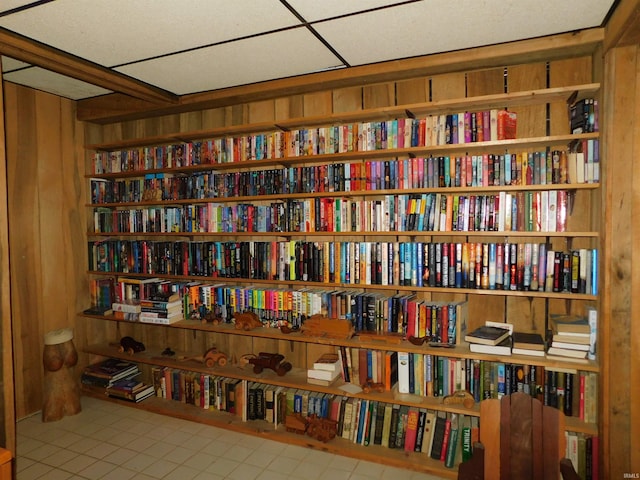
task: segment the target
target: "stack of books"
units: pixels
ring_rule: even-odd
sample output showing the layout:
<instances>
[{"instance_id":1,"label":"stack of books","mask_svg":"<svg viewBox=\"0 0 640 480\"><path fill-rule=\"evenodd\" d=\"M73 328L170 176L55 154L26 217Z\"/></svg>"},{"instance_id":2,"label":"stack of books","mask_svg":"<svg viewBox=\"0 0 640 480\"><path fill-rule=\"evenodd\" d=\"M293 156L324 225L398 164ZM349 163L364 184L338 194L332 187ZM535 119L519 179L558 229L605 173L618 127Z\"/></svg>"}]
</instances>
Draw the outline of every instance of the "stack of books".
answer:
<instances>
[{"instance_id":1,"label":"stack of books","mask_svg":"<svg viewBox=\"0 0 640 480\"><path fill-rule=\"evenodd\" d=\"M342 363L338 354L334 353L325 353L318 358L313 364L313 368L307 370L307 382L316 385L328 386L335 382L341 375L342 371Z\"/></svg>"},{"instance_id":2,"label":"stack of books","mask_svg":"<svg viewBox=\"0 0 640 480\"><path fill-rule=\"evenodd\" d=\"M550 320L552 331L551 343L547 353L547 357L552 358L558 357L564 360L586 361L591 345L591 328L586 318L562 316L552 316Z\"/></svg>"},{"instance_id":3,"label":"stack of books","mask_svg":"<svg viewBox=\"0 0 640 480\"><path fill-rule=\"evenodd\" d=\"M513 344L512 349L512 353L521 355L538 356L545 357L545 343L542 335L534 332L522 332L514 331L512 334L512 340Z\"/></svg>"},{"instance_id":4,"label":"stack of books","mask_svg":"<svg viewBox=\"0 0 640 480\"><path fill-rule=\"evenodd\" d=\"M466 334L465 341L469 343L470 352L503 355L511 355L512 345L512 339L511 334L513 327L511 324L492 322L487 322L486 324Z\"/></svg>"},{"instance_id":5,"label":"stack of books","mask_svg":"<svg viewBox=\"0 0 640 480\"><path fill-rule=\"evenodd\" d=\"M139 301L141 310L139 316L139 321L145 323L149 323L169 325L184 319L182 299L178 298L177 299L159 300L148 299Z\"/></svg>"},{"instance_id":6,"label":"stack of books","mask_svg":"<svg viewBox=\"0 0 640 480\"><path fill-rule=\"evenodd\" d=\"M108 387L119 380L126 379L131 379L140 373L137 364L123 360L112 358L108 358L100 362L85 367L81 377L81 381L84 385L102 387Z\"/></svg>"},{"instance_id":7,"label":"stack of books","mask_svg":"<svg viewBox=\"0 0 640 480\"><path fill-rule=\"evenodd\" d=\"M106 388L106 394L111 397L117 398L137 403L151 396L155 396L155 389L153 385L146 384L137 380L124 378L114 382Z\"/></svg>"}]
</instances>

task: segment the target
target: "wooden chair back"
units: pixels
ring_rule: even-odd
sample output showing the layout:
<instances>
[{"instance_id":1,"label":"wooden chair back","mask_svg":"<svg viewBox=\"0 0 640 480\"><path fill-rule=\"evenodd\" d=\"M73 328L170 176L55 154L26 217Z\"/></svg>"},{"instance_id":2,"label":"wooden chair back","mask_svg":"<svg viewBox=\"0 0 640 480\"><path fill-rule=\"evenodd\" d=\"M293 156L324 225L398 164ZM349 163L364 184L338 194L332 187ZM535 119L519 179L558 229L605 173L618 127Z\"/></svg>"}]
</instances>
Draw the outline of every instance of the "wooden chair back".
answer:
<instances>
[{"instance_id":1,"label":"wooden chair back","mask_svg":"<svg viewBox=\"0 0 640 480\"><path fill-rule=\"evenodd\" d=\"M560 475L560 462L565 455L565 415L556 408L545 406L538 400L525 393L518 392L504 397L500 400L494 399L483 400L480 404L480 440L481 446L477 463L471 465L461 464L458 478L480 478L481 467L478 463L484 464L484 479L517 479L521 480L558 479Z\"/></svg>"}]
</instances>

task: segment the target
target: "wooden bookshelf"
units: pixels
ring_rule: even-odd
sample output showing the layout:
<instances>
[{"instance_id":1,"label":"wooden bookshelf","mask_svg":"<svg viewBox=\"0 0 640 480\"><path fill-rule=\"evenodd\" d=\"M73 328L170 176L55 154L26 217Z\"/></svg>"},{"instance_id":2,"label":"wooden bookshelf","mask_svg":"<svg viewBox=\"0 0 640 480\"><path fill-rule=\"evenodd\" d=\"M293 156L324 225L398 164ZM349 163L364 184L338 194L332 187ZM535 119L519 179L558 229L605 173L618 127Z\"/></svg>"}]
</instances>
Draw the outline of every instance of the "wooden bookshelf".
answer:
<instances>
[{"instance_id":1,"label":"wooden bookshelf","mask_svg":"<svg viewBox=\"0 0 640 480\"><path fill-rule=\"evenodd\" d=\"M99 335L83 349L87 354L131 359L147 366L162 366L297 389L303 389L335 395L351 395L358 398L477 417L480 409L442 404L442 398L403 394L397 392L344 394L339 382L327 388L306 383L306 369L320 353L335 351L337 347L404 352L458 359L536 366L570 372L600 373L599 362L576 363L543 357L485 355L471 352L466 344L442 348L412 345L406 339L398 343L385 343L365 338L337 339L304 336L298 333L286 334L275 328L261 328L248 331L237 330L230 325L213 325L194 320L183 320L166 327L119 320L109 316L83 315ZM109 142L87 143L86 152L106 152L115 150L312 127L495 108L516 107L525 113L538 108L531 119L524 113L525 134L518 139L284 157L252 161L206 164L172 168L93 174L88 160L86 179L130 179L152 174L180 175L214 170L227 172L302 165L334 164L375 159L523 151L562 148L574 143L599 139L599 133L568 134L560 129L540 128L541 110L564 103L571 98L597 96L600 88L596 82L576 85L438 100L263 122L259 121L210 129L198 129ZM214 203L255 203L294 199L323 198L367 198L432 193L471 195L529 191L566 190L572 192L567 214L572 223L562 232L492 231L229 232L180 232L136 233L87 232L87 240L98 242L111 238L202 241L207 239L238 241L293 239L321 241L408 241L455 242L484 239L522 243L538 241L563 251L575 248L597 248L600 244L600 226L590 213L591 206L597 205L601 184L585 183L340 191L115 203L86 203L88 225L92 225L93 208L122 209ZM470 329L489 320L515 321L516 328L545 331L548 313L579 310L600 300L598 295L576 293L342 283L152 274L160 279L236 285L276 286L284 289L327 288L338 290L362 290L390 295L410 293L428 301L470 301ZM164 414L198 421L277 440L453 478L457 472L423 454L409 454L393 449L352 445L340 439L324 445L262 423L244 422L226 413L210 412L175 402L154 398L132 406ZM234 364L210 370L197 361L180 362L162 356L161 351L169 345L190 356L213 343L232 357L251 352L276 351L291 359L294 369L281 378L268 370L257 375L251 369ZM109 345L124 335L140 337L148 350L128 358ZM567 431L598 435L599 426L568 416ZM148 275L121 272L87 271L88 276L143 278ZM94 389L86 394L101 396Z\"/></svg>"}]
</instances>

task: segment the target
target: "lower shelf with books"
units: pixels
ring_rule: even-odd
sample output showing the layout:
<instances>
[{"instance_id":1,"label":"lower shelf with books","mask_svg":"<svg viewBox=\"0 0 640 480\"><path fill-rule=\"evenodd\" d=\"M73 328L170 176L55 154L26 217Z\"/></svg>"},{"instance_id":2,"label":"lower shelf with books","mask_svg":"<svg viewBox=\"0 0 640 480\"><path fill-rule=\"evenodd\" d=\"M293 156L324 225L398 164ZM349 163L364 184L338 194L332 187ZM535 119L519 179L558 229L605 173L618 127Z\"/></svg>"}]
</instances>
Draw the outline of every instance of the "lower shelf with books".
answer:
<instances>
[{"instance_id":1,"label":"lower shelf with books","mask_svg":"<svg viewBox=\"0 0 640 480\"><path fill-rule=\"evenodd\" d=\"M287 431L286 423L275 424L262 419L244 420L240 414L200 408L178 401L174 401L157 397L151 397L139 403L128 402L105 395L104 389L84 385L82 394L107 401L122 402L128 406L160 414L197 422L285 443L319 450L400 468L435 474L445 478L457 478L457 466L463 456L462 445L463 435L457 435L454 463L450 469L445 466L446 456L444 460L432 458L430 453L419 451L410 451L406 445L401 443L395 449L370 441L367 445L357 444L355 439L337 436L326 443L304 434ZM396 432L396 440L407 436L399 437ZM416 438L418 424L416 422ZM453 438L450 433L448 438ZM415 449L415 437L413 443ZM426 445L423 439L422 445ZM424 418L427 413L426 408Z\"/></svg>"}]
</instances>

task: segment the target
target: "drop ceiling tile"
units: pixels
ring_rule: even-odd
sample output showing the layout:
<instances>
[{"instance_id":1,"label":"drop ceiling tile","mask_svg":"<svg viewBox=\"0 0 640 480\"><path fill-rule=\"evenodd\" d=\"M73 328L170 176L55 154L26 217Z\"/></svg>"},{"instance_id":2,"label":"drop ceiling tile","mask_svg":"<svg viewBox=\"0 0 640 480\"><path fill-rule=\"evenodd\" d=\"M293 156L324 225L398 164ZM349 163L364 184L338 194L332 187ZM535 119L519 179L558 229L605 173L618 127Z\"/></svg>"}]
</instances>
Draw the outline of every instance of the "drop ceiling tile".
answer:
<instances>
[{"instance_id":1,"label":"drop ceiling tile","mask_svg":"<svg viewBox=\"0 0 640 480\"><path fill-rule=\"evenodd\" d=\"M358 0L358 2L341 0L323 0L319 2L316 0L289 0L288 3L309 22L335 17L387 6L406 2L383 0Z\"/></svg>"},{"instance_id":2,"label":"drop ceiling tile","mask_svg":"<svg viewBox=\"0 0 640 480\"><path fill-rule=\"evenodd\" d=\"M303 74L343 66L333 54L304 27L293 29L215 46L119 67L117 71L180 95L190 93L222 88Z\"/></svg>"},{"instance_id":3,"label":"drop ceiling tile","mask_svg":"<svg viewBox=\"0 0 640 480\"><path fill-rule=\"evenodd\" d=\"M3 0L0 6L0 13L7 12L17 8L25 6L33 2L33 0Z\"/></svg>"},{"instance_id":4,"label":"drop ceiling tile","mask_svg":"<svg viewBox=\"0 0 640 480\"><path fill-rule=\"evenodd\" d=\"M31 65L29 64L9 57L3 56L1 57L2 63L2 72L6 74L8 72L28 67Z\"/></svg>"},{"instance_id":5,"label":"drop ceiling tile","mask_svg":"<svg viewBox=\"0 0 640 480\"><path fill-rule=\"evenodd\" d=\"M93 0L89 1L57 0L0 18L0 26L102 65L112 66L241 37L300 24L293 14L277 0L179 0Z\"/></svg>"},{"instance_id":6,"label":"drop ceiling tile","mask_svg":"<svg viewBox=\"0 0 640 480\"><path fill-rule=\"evenodd\" d=\"M38 67L33 67L11 72L9 72L3 75L3 80L40 90L73 100L77 100L111 93L111 91L89 84L85 82L61 75Z\"/></svg>"},{"instance_id":7,"label":"drop ceiling tile","mask_svg":"<svg viewBox=\"0 0 640 480\"><path fill-rule=\"evenodd\" d=\"M338 53L352 66L466 48L541 36L601 25L612 1L592 0L570 0L542 3L537 0L459 0L455 2L448 0L431 0L424 2L411 3L387 9L374 11L314 24L316 31L335 48Z\"/></svg>"}]
</instances>

